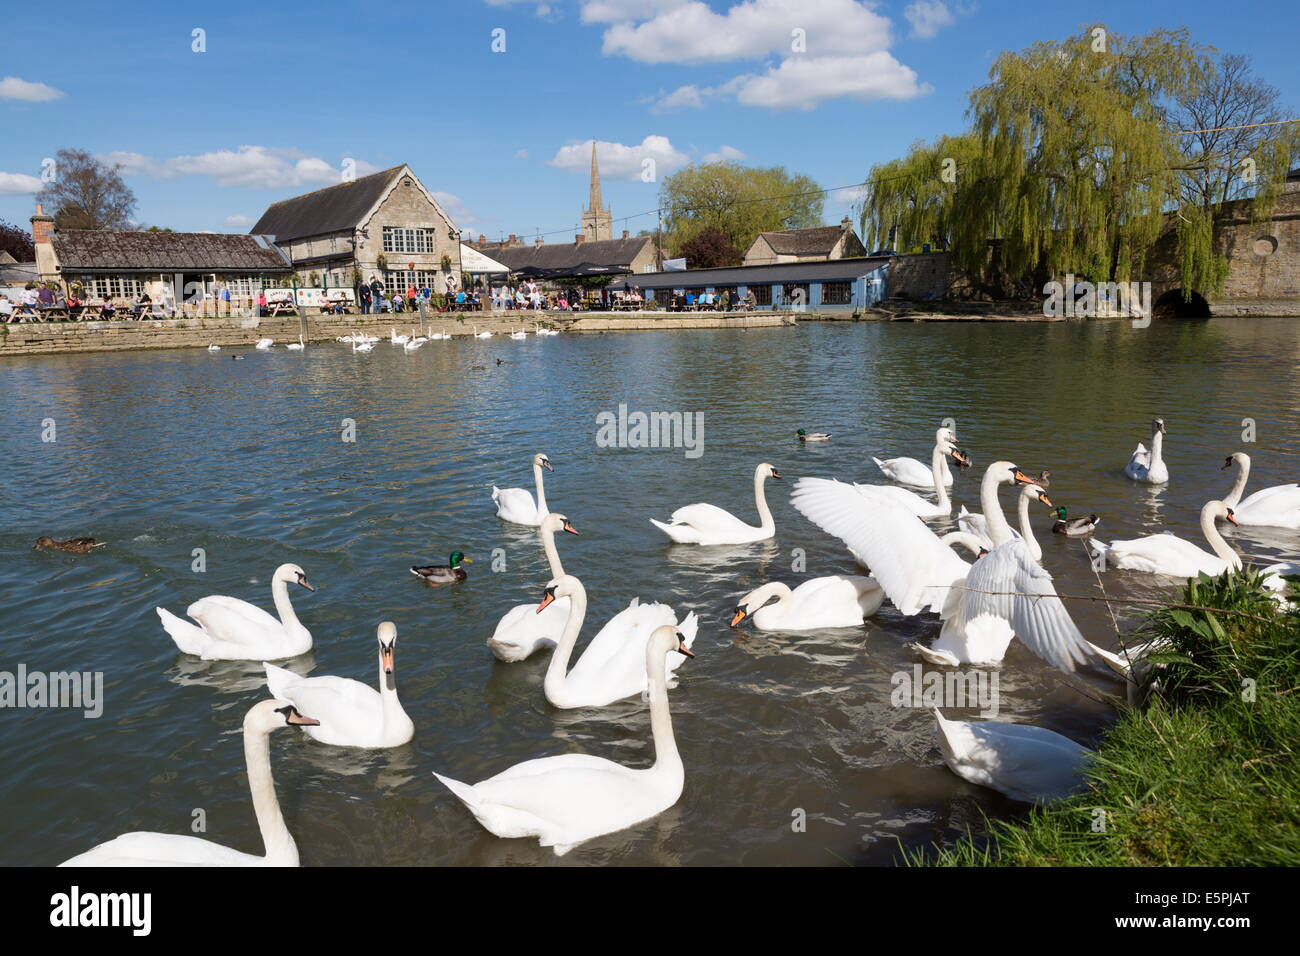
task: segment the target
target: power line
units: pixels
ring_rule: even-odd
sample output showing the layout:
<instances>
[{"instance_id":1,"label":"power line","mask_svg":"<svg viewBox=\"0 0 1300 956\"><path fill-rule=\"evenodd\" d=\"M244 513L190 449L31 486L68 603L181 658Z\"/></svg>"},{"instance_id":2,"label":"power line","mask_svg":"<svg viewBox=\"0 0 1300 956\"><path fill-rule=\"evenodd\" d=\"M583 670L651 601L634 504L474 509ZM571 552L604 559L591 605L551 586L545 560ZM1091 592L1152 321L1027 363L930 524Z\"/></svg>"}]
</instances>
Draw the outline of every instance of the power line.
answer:
<instances>
[{"instance_id":1,"label":"power line","mask_svg":"<svg viewBox=\"0 0 1300 956\"><path fill-rule=\"evenodd\" d=\"M1281 125L1300 122L1300 118L1263 122L1258 123L1193 130L1189 130L1179 131L1178 135L1190 135L1202 133L1258 128L1259 127Z\"/></svg>"}]
</instances>

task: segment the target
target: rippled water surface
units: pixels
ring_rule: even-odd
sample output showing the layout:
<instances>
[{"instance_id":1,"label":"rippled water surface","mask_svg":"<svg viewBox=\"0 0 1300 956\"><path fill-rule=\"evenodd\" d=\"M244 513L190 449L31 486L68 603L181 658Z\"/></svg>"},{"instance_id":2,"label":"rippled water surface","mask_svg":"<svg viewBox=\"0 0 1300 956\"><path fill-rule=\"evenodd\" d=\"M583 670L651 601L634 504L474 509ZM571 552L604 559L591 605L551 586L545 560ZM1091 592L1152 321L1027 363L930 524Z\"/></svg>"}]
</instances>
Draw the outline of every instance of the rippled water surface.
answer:
<instances>
[{"instance_id":1,"label":"rippled water surface","mask_svg":"<svg viewBox=\"0 0 1300 956\"><path fill-rule=\"evenodd\" d=\"M905 644L937 634L935 618L904 619L888 606L864 627L796 635L727 629L736 596L772 578L795 583L794 549L806 552L807 576L856 570L851 556L789 506L790 479L806 475L882 481L869 456L927 456L939 418L952 416L977 468L958 477L954 500L977 511L979 466L1000 457L1052 473L1051 497L1077 514L1101 513L1104 538L1168 529L1199 542L1198 507L1231 486L1222 456L1244 447L1255 457L1251 488L1297 479L1299 322L1265 319L1157 325L832 324L768 330L605 334L545 339L435 342L410 355L383 342L367 357L333 344L296 352L170 351L0 359L1 669L103 671L106 702L99 720L57 710L0 710L0 863L50 865L129 829L189 833L193 810L205 810L209 839L261 853L238 739L243 712L265 695L259 664L207 663L178 653L154 614L215 592L270 606L269 573L285 560L302 564L320 590L290 595L316 646L291 668L375 682L375 623L397 622L399 693L418 730L411 745L388 751L342 751L281 730L271 752L281 803L306 865L553 863L551 851L487 835L430 771L474 782L531 756L584 751L643 766L653 759L646 706L636 698L602 710L554 711L540 688L548 655L502 665L483 647L498 618L513 605L539 598L548 571L535 534L495 518L489 485L529 486L532 453L553 458L547 498L582 531L559 542L567 571L583 578L591 601L585 635L637 596L699 613L703 626L670 704L687 774L683 799L659 818L581 846L560 863L789 864L893 863L904 848L951 840L987 815L1019 814L1024 807L955 778L941 763L927 711L890 706L891 675L916 663ZM1090 744L1113 718L1099 698L1108 684L1066 679L1014 644L999 675L1004 717L1038 723ZM646 520L703 499L753 521L752 469L767 459L788 479L768 484L777 538L741 548L674 546ZM595 416L622 403L634 410L703 411L705 451L598 448ZM1170 485L1156 492L1125 480L1120 469L1156 414L1166 418ZM1053 536L1035 508L1046 564L1063 592L1099 593L1080 542ZM459 549L477 559L465 584L432 590L406 571ZM1249 557L1297 553L1300 535L1247 529L1230 538ZM37 535L101 537L109 547L88 557L30 550ZM1113 571L1103 578L1112 597L1168 594L1171 581ZM1114 629L1103 605L1070 606L1086 635L1110 646ZM833 442L800 447L795 428L830 430ZM1256 421L1258 443L1242 446L1243 417ZM340 441L342 419L356 421L356 442ZM42 420L54 419L58 440L42 443ZM206 551L206 573L191 571L194 548ZM807 811L807 832L792 832L792 813Z\"/></svg>"}]
</instances>

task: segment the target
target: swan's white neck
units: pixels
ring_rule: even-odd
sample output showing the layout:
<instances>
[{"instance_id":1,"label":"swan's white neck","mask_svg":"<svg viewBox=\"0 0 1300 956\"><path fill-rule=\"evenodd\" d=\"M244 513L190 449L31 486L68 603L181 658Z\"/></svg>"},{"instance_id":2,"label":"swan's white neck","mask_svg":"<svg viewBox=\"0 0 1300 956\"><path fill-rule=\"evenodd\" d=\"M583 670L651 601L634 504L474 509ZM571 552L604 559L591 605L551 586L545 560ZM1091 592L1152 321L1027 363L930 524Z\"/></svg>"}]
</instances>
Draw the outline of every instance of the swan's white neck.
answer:
<instances>
[{"instance_id":1,"label":"swan's white neck","mask_svg":"<svg viewBox=\"0 0 1300 956\"><path fill-rule=\"evenodd\" d=\"M581 582L577 582L570 597L570 608L565 627L550 660L544 680L544 691L547 698L553 700L562 694L567 674L569 662L584 620L587 606L587 595Z\"/></svg>"},{"instance_id":2,"label":"swan's white neck","mask_svg":"<svg viewBox=\"0 0 1300 956\"><path fill-rule=\"evenodd\" d=\"M1157 462L1162 462L1163 431L1157 429L1152 436L1151 463L1151 467L1154 467Z\"/></svg>"},{"instance_id":3,"label":"swan's white neck","mask_svg":"<svg viewBox=\"0 0 1300 956\"><path fill-rule=\"evenodd\" d=\"M277 577L272 582L273 600L280 620L286 631L293 632L301 629L301 625L297 617L288 594L288 583Z\"/></svg>"},{"instance_id":4,"label":"swan's white neck","mask_svg":"<svg viewBox=\"0 0 1300 956\"><path fill-rule=\"evenodd\" d=\"M1230 547L1217 529L1211 503L1202 508L1200 524L1202 532L1215 554L1227 563L1232 569L1241 570L1242 564L1239 555Z\"/></svg>"},{"instance_id":5,"label":"swan's white neck","mask_svg":"<svg viewBox=\"0 0 1300 956\"><path fill-rule=\"evenodd\" d=\"M652 769L658 773L675 777L679 779L684 778L684 769L673 732L668 699L666 672L666 652L655 651L653 636L647 651L648 695L651 713L651 726L656 758Z\"/></svg>"},{"instance_id":6,"label":"swan's white neck","mask_svg":"<svg viewBox=\"0 0 1300 956\"><path fill-rule=\"evenodd\" d=\"M966 547L976 558L984 548L983 542L975 535L960 531L954 531L944 535L941 539L942 543L948 546L959 545Z\"/></svg>"},{"instance_id":7,"label":"swan's white neck","mask_svg":"<svg viewBox=\"0 0 1300 956\"><path fill-rule=\"evenodd\" d=\"M379 692L381 697L382 715L382 733L386 734L390 731L410 723L410 719L400 702L396 688L394 663L393 683L391 689L384 666L382 653L379 657Z\"/></svg>"},{"instance_id":8,"label":"swan's white neck","mask_svg":"<svg viewBox=\"0 0 1300 956\"><path fill-rule=\"evenodd\" d=\"M1250 465L1248 457L1236 461L1238 470L1236 478L1231 490L1223 499L1224 504L1231 508L1235 507L1239 504L1248 480Z\"/></svg>"},{"instance_id":9,"label":"swan's white neck","mask_svg":"<svg viewBox=\"0 0 1300 956\"><path fill-rule=\"evenodd\" d=\"M1005 518L1000 505L998 494L1000 479L991 465L986 471L981 486L981 505L986 521L986 529L991 542L996 547L1012 539L1011 529Z\"/></svg>"},{"instance_id":10,"label":"swan's white neck","mask_svg":"<svg viewBox=\"0 0 1300 956\"><path fill-rule=\"evenodd\" d=\"M539 515L544 516L549 512L546 501L544 491L543 467L535 461L533 467L535 479L537 502L537 511Z\"/></svg>"},{"instance_id":11,"label":"swan's white neck","mask_svg":"<svg viewBox=\"0 0 1300 956\"><path fill-rule=\"evenodd\" d=\"M269 755L269 732L244 726L244 747L248 779L255 814L264 844L266 864L274 866L298 866L299 858L296 845L283 819L274 787Z\"/></svg>"},{"instance_id":12,"label":"swan's white neck","mask_svg":"<svg viewBox=\"0 0 1300 956\"><path fill-rule=\"evenodd\" d=\"M554 580L564 576L563 570L555 541L555 529L544 523L541 528L540 534L550 570L550 578Z\"/></svg>"},{"instance_id":13,"label":"swan's white neck","mask_svg":"<svg viewBox=\"0 0 1300 956\"><path fill-rule=\"evenodd\" d=\"M944 479L945 454L940 444L936 443L932 453L932 471L938 506L945 511L951 511L951 505Z\"/></svg>"},{"instance_id":14,"label":"swan's white neck","mask_svg":"<svg viewBox=\"0 0 1300 956\"><path fill-rule=\"evenodd\" d=\"M760 520L760 530L767 532L774 532L774 520L765 498L764 485L766 476L761 468L756 470L754 478L754 489L756 506Z\"/></svg>"},{"instance_id":15,"label":"swan's white neck","mask_svg":"<svg viewBox=\"0 0 1300 956\"><path fill-rule=\"evenodd\" d=\"M788 610L792 600L792 591L789 586L781 582L773 581L757 589L752 593L750 603L760 609L764 607L766 602L774 596L778 599L775 607L783 611Z\"/></svg>"},{"instance_id":16,"label":"swan's white neck","mask_svg":"<svg viewBox=\"0 0 1300 956\"><path fill-rule=\"evenodd\" d=\"M1029 511L1031 495L1022 493L1019 497L1018 511L1021 535L1026 542L1030 552L1035 561L1042 561L1042 551L1034 535L1030 520Z\"/></svg>"}]
</instances>

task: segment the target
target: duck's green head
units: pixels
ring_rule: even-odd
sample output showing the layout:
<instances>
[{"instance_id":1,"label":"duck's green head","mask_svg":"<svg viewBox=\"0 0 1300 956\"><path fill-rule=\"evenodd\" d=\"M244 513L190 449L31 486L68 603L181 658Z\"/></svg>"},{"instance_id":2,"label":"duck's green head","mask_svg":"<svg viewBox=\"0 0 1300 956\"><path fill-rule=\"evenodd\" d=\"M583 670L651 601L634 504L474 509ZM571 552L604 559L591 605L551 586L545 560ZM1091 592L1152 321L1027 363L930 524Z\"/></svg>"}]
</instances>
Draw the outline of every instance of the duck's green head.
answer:
<instances>
[{"instance_id":1,"label":"duck's green head","mask_svg":"<svg viewBox=\"0 0 1300 956\"><path fill-rule=\"evenodd\" d=\"M806 430L802 428L801 428L797 430L797 435L802 437L806 435Z\"/></svg>"},{"instance_id":2,"label":"duck's green head","mask_svg":"<svg viewBox=\"0 0 1300 956\"><path fill-rule=\"evenodd\" d=\"M460 551L453 551L449 557L449 566L453 569L457 568L462 563L472 563L472 559L468 558Z\"/></svg>"},{"instance_id":3,"label":"duck's green head","mask_svg":"<svg viewBox=\"0 0 1300 956\"><path fill-rule=\"evenodd\" d=\"M1059 520L1066 520L1067 516L1067 511L1064 506L1060 506L1056 508L1056 515Z\"/></svg>"}]
</instances>

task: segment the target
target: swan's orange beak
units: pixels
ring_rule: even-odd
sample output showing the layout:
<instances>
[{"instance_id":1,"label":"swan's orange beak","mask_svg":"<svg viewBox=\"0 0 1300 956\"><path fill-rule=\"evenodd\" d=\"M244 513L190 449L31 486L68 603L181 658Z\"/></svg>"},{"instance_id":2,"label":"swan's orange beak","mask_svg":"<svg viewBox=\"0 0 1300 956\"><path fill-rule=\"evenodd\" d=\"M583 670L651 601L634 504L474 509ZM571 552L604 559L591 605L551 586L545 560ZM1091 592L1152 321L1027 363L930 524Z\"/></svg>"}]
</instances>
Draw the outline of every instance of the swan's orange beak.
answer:
<instances>
[{"instance_id":1,"label":"swan's orange beak","mask_svg":"<svg viewBox=\"0 0 1300 956\"><path fill-rule=\"evenodd\" d=\"M695 656L686 644L685 639L681 633L677 633L678 645L677 651L688 658L694 658Z\"/></svg>"},{"instance_id":2,"label":"swan's orange beak","mask_svg":"<svg viewBox=\"0 0 1300 956\"><path fill-rule=\"evenodd\" d=\"M577 535L579 534L578 530L566 519L563 525L563 530L569 533Z\"/></svg>"},{"instance_id":3,"label":"swan's orange beak","mask_svg":"<svg viewBox=\"0 0 1300 956\"><path fill-rule=\"evenodd\" d=\"M1023 473L1020 469L1017 468L1013 470L1014 482L1020 484L1034 484L1036 481Z\"/></svg>"},{"instance_id":4,"label":"swan's orange beak","mask_svg":"<svg viewBox=\"0 0 1300 956\"><path fill-rule=\"evenodd\" d=\"M779 473L776 468L771 468L771 477L774 479L780 480L783 478Z\"/></svg>"},{"instance_id":5,"label":"swan's orange beak","mask_svg":"<svg viewBox=\"0 0 1300 956\"><path fill-rule=\"evenodd\" d=\"M542 466L549 471L555 471L552 465L549 461L545 459L541 461Z\"/></svg>"},{"instance_id":6,"label":"swan's orange beak","mask_svg":"<svg viewBox=\"0 0 1300 956\"><path fill-rule=\"evenodd\" d=\"M1232 509L1228 509L1225 518L1231 523L1235 525L1239 524Z\"/></svg>"},{"instance_id":7,"label":"swan's orange beak","mask_svg":"<svg viewBox=\"0 0 1300 956\"><path fill-rule=\"evenodd\" d=\"M286 715L286 722L291 725L310 726L320 726L320 721L301 714L296 708L290 706Z\"/></svg>"},{"instance_id":8,"label":"swan's orange beak","mask_svg":"<svg viewBox=\"0 0 1300 956\"><path fill-rule=\"evenodd\" d=\"M744 607L738 607L735 610L729 626L734 627L740 623L744 619L747 614L747 612Z\"/></svg>"},{"instance_id":9,"label":"swan's orange beak","mask_svg":"<svg viewBox=\"0 0 1300 956\"><path fill-rule=\"evenodd\" d=\"M1048 507L1053 507L1052 503L1048 497L1045 492L1041 492L1038 496L1038 500Z\"/></svg>"},{"instance_id":10,"label":"swan's orange beak","mask_svg":"<svg viewBox=\"0 0 1300 956\"><path fill-rule=\"evenodd\" d=\"M536 612L539 613L552 603L555 599L554 587L550 587L545 590L543 599L537 607Z\"/></svg>"},{"instance_id":11,"label":"swan's orange beak","mask_svg":"<svg viewBox=\"0 0 1300 956\"><path fill-rule=\"evenodd\" d=\"M962 467L969 467L971 463L970 459L963 451L958 448L954 448L950 453L951 458L958 463Z\"/></svg>"},{"instance_id":12,"label":"swan's orange beak","mask_svg":"<svg viewBox=\"0 0 1300 956\"><path fill-rule=\"evenodd\" d=\"M381 666L384 672L386 685L391 690L395 689L394 671L395 665L395 648L392 646L381 646L380 651L380 658Z\"/></svg>"}]
</instances>

